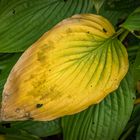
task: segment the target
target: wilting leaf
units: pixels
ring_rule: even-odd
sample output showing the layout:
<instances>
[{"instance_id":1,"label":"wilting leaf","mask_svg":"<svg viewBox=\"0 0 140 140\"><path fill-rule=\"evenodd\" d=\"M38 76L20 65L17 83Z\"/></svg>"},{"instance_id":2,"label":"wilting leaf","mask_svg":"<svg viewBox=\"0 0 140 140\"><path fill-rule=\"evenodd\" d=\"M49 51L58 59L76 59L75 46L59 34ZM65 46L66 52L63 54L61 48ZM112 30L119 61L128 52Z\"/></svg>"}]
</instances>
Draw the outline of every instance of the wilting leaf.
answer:
<instances>
[{"instance_id":1,"label":"wilting leaf","mask_svg":"<svg viewBox=\"0 0 140 140\"><path fill-rule=\"evenodd\" d=\"M13 66L16 62L20 56L22 54L20 53L15 53L11 54L0 54L0 101L1 99L3 87L5 83L9 73L10 73L10 69L11 70Z\"/></svg>"},{"instance_id":2,"label":"wilting leaf","mask_svg":"<svg viewBox=\"0 0 140 140\"><path fill-rule=\"evenodd\" d=\"M111 24L104 18L98 15L86 14L81 15L76 15L63 21L53 28L53 29L46 33L23 54L12 70L7 81L3 92L2 115L2 120L23 120L27 119L42 120L51 120L65 115L72 114L82 111L92 104L99 103L108 94L118 88L120 82L125 75L128 69L128 61L126 49L121 43L121 42L114 37L115 31Z\"/></svg>"},{"instance_id":3,"label":"wilting leaf","mask_svg":"<svg viewBox=\"0 0 140 140\"><path fill-rule=\"evenodd\" d=\"M135 96L134 91L133 83L133 79L130 73L130 71L125 78L122 81L118 89L106 97L102 102L97 105L92 106L80 113L74 115L68 116L62 118L62 123L64 138L64 140L114 140L118 140L120 135L122 132L130 117L133 108Z\"/></svg>"}]
</instances>

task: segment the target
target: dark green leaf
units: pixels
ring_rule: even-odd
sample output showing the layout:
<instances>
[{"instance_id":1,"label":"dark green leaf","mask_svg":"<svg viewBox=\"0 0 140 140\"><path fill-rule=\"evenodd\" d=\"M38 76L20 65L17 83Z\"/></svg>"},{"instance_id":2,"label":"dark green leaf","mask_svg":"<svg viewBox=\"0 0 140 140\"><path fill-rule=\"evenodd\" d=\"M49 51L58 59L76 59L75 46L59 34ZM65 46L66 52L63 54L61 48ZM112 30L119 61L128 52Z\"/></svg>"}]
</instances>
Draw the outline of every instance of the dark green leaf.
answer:
<instances>
[{"instance_id":1,"label":"dark green leaf","mask_svg":"<svg viewBox=\"0 0 140 140\"><path fill-rule=\"evenodd\" d=\"M112 2L111 1L111 0L107 2L107 0L106 0L100 9L100 14L105 17L115 26L117 26L121 24L126 18L129 14L129 12L120 10L116 10L108 8L105 7L108 7L108 3Z\"/></svg>"},{"instance_id":2,"label":"dark green leaf","mask_svg":"<svg viewBox=\"0 0 140 140\"><path fill-rule=\"evenodd\" d=\"M4 122L6 123L1 123L0 126L0 133L3 135L0 135L0 140L2 139L3 140L2 138L3 136L4 140L39 140L41 139L37 136L30 134L25 131L18 129L12 128L10 123Z\"/></svg>"},{"instance_id":3,"label":"dark green leaf","mask_svg":"<svg viewBox=\"0 0 140 140\"><path fill-rule=\"evenodd\" d=\"M23 132L25 133L25 132L29 135L35 135L40 137L44 137L53 135L61 133L62 130L61 129L60 119L55 120L46 122L29 121L13 122L1 122L0 125L0 133L11 135L13 134L14 135L20 135L22 131Z\"/></svg>"},{"instance_id":4,"label":"dark green leaf","mask_svg":"<svg viewBox=\"0 0 140 140\"><path fill-rule=\"evenodd\" d=\"M106 0L93 0L95 9L96 9L96 12L99 13L100 9L105 1Z\"/></svg>"},{"instance_id":5,"label":"dark green leaf","mask_svg":"<svg viewBox=\"0 0 140 140\"><path fill-rule=\"evenodd\" d=\"M127 138L134 137L135 137L136 132L135 134L135 132L137 127L140 122L140 115L139 117L140 111L140 105L135 105L130 119L125 128L123 133L120 138L120 140L127 140Z\"/></svg>"},{"instance_id":6,"label":"dark green leaf","mask_svg":"<svg viewBox=\"0 0 140 140\"><path fill-rule=\"evenodd\" d=\"M129 63L133 64L130 66L133 68L135 61L137 53L140 47L139 45L135 45L137 46L131 46L127 48L128 54L129 58L128 56L129 60ZM134 74L135 74L135 73L134 72Z\"/></svg>"},{"instance_id":7,"label":"dark green leaf","mask_svg":"<svg viewBox=\"0 0 140 140\"><path fill-rule=\"evenodd\" d=\"M0 52L21 52L23 51L36 41L43 33L47 31L63 19L73 15L73 14L80 13L87 13L92 11L93 9L93 0L66 0L68 1L60 0L36 0L38 1L30 0L1 0L0 3Z\"/></svg>"},{"instance_id":8,"label":"dark green leaf","mask_svg":"<svg viewBox=\"0 0 140 140\"><path fill-rule=\"evenodd\" d=\"M125 40L124 41L124 42L126 45L128 53L129 59L129 63L134 64L136 57L136 55L140 47L140 40L133 35L134 34L129 33ZM133 65L129 66L133 68Z\"/></svg>"},{"instance_id":9,"label":"dark green leaf","mask_svg":"<svg viewBox=\"0 0 140 140\"><path fill-rule=\"evenodd\" d=\"M16 135L4 135L6 136L2 136L5 138L1 140L42 140L38 137L34 136L29 135L31 136L28 135L26 136ZM1 139L1 135L0 137Z\"/></svg>"},{"instance_id":10,"label":"dark green leaf","mask_svg":"<svg viewBox=\"0 0 140 140\"><path fill-rule=\"evenodd\" d=\"M61 128L60 119L55 120L46 122L40 122L30 121L16 122L11 124L12 128L14 128L27 131L29 133L40 137L44 137L57 134L60 133L61 133Z\"/></svg>"},{"instance_id":11,"label":"dark green leaf","mask_svg":"<svg viewBox=\"0 0 140 140\"><path fill-rule=\"evenodd\" d=\"M99 140L103 139L106 140L118 140L118 139L124 128L130 117L133 107L135 97L134 93L133 84L133 80L130 71L125 78L122 81L118 89L112 93L99 104L94 106L89 107L88 109L80 113L62 118L62 123L64 138L64 140L94 140L92 139Z\"/></svg>"},{"instance_id":12,"label":"dark green leaf","mask_svg":"<svg viewBox=\"0 0 140 140\"><path fill-rule=\"evenodd\" d=\"M135 126L139 124L140 122L140 115L139 117L140 111L140 105L139 104L135 106L132 113L131 117L127 125L126 126L124 131L128 131L132 126Z\"/></svg>"},{"instance_id":13,"label":"dark green leaf","mask_svg":"<svg viewBox=\"0 0 140 140\"><path fill-rule=\"evenodd\" d=\"M125 12L126 11L130 13L131 12L136 8L139 6L140 6L140 1L138 0L107 0L106 3L106 9L111 10L117 11L121 11Z\"/></svg>"},{"instance_id":14,"label":"dark green leaf","mask_svg":"<svg viewBox=\"0 0 140 140\"><path fill-rule=\"evenodd\" d=\"M139 126L137 130L136 139L136 140L140 140L140 123Z\"/></svg>"},{"instance_id":15,"label":"dark green leaf","mask_svg":"<svg viewBox=\"0 0 140 140\"><path fill-rule=\"evenodd\" d=\"M101 7L101 13L100 11L101 15L102 15L108 19L109 19L109 20L115 27L117 25L119 21L123 20L126 16L126 14L121 11L115 11L103 9Z\"/></svg>"},{"instance_id":16,"label":"dark green leaf","mask_svg":"<svg viewBox=\"0 0 140 140\"><path fill-rule=\"evenodd\" d=\"M117 25L117 26L123 23L126 18L126 16L127 18L129 14L134 11L134 9L138 7L139 5L140 7L140 1L138 0L106 0L104 3L104 4L100 10L101 11L100 14L104 16L110 20L113 25Z\"/></svg>"},{"instance_id":17,"label":"dark green leaf","mask_svg":"<svg viewBox=\"0 0 140 140\"><path fill-rule=\"evenodd\" d=\"M135 34L137 37L140 37L140 7L138 7L127 19L123 24L123 27Z\"/></svg>"},{"instance_id":18,"label":"dark green leaf","mask_svg":"<svg viewBox=\"0 0 140 140\"><path fill-rule=\"evenodd\" d=\"M140 81L140 45L136 56L136 57L133 68L134 72L133 71L135 80L136 83L139 79Z\"/></svg>"}]
</instances>

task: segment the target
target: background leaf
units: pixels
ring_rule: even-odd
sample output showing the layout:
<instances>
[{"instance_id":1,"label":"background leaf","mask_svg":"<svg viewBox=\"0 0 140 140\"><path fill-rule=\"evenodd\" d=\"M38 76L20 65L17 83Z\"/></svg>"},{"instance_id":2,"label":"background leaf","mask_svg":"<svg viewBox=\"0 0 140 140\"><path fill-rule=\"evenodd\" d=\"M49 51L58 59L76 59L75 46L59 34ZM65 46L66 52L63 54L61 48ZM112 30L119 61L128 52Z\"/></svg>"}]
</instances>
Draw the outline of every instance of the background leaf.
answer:
<instances>
[{"instance_id":1,"label":"background leaf","mask_svg":"<svg viewBox=\"0 0 140 140\"><path fill-rule=\"evenodd\" d=\"M137 37L140 37L140 7L138 7L127 19L123 24L123 27L135 34Z\"/></svg>"},{"instance_id":2,"label":"background leaf","mask_svg":"<svg viewBox=\"0 0 140 140\"><path fill-rule=\"evenodd\" d=\"M64 140L90 140L94 139L96 140L100 140L104 137L104 140L110 140L115 139L113 140L118 140L118 139L124 128L130 117L133 107L133 105L135 97L133 89L133 82L132 77L129 72L125 78L122 81L119 88L104 99L100 104L93 106L92 106L88 109L80 113L71 116L67 116L63 118L62 119L62 123L64 138Z\"/></svg>"},{"instance_id":3,"label":"background leaf","mask_svg":"<svg viewBox=\"0 0 140 140\"><path fill-rule=\"evenodd\" d=\"M7 1L1 0L0 3L0 37L0 52L21 52L23 51L36 41L43 33L47 31L51 28L57 23L61 21L61 20L70 16L77 13L87 13L92 11L93 9L93 1L91 0L66 0L68 1L60 0L36 0L38 1L30 0L5 0Z\"/></svg>"},{"instance_id":4,"label":"background leaf","mask_svg":"<svg viewBox=\"0 0 140 140\"><path fill-rule=\"evenodd\" d=\"M101 8L100 9L100 14L109 19L114 26L117 27L121 24L123 23L126 18L136 7L140 6L140 1L138 0L126 0L128 1L124 0L105 0L105 1Z\"/></svg>"},{"instance_id":5,"label":"background leaf","mask_svg":"<svg viewBox=\"0 0 140 140\"><path fill-rule=\"evenodd\" d=\"M53 135L61 133L61 128L60 119L55 120L46 122L41 122L29 121L25 121L13 123L11 125L12 128L14 128L27 131L29 133L37 136L42 137Z\"/></svg>"},{"instance_id":6,"label":"background leaf","mask_svg":"<svg viewBox=\"0 0 140 140\"><path fill-rule=\"evenodd\" d=\"M137 130L137 133L136 140L140 140L140 123L139 126Z\"/></svg>"},{"instance_id":7,"label":"background leaf","mask_svg":"<svg viewBox=\"0 0 140 140\"><path fill-rule=\"evenodd\" d=\"M16 135L0 135L0 140L42 140L40 138L35 136L31 136L27 135L28 136L24 135L26 136Z\"/></svg>"},{"instance_id":8,"label":"background leaf","mask_svg":"<svg viewBox=\"0 0 140 140\"><path fill-rule=\"evenodd\" d=\"M56 119L58 120L55 120L47 122L43 122L29 121L13 122L2 122L0 125L0 133L10 135L15 134L13 135L18 135L22 134L21 132L27 133L30 137L30 135L34 135L40 137L45 137L58 134L61 133L61 128L60 119Z\"/></svg>"},{"instance_id":9,"label":"background leaf","mask_svg":"<svg viewBox=\"0 0 140 140\"><path fill-rule=\"evenodd\" d=\"M106 9L116 11L121 11L125 12L126 11L130 13L136 8L139 6L140 6L140 1L138 0L106 0Z\"/></svg>"},{"instance_id":10,"label":"background leaf","mask_svg":"<svg viewBox=\"0 0 140 140\"><path fill-rule=\"evenodd\" d=\"M57 23L61 21L63 19L71 16L78 13L95 13L93 8L95 5L96 9L100 9L101 5L103 5L103 0L98 1L90 0L57 0L40 0L36 1L30 0L31 1L25 0L1 0L0 3L0 25L1 23L0 30L0 52L21 52L23 51L35 42L42 34L46 32L51 28ZM107 5L115 5L106 1L101 9L101 10L100 14L106 17L115 24L117 23L119 18L120 18L124 19L128 13L122 13L122 11L121 10L117 11L107 8L103 8ZM132 5L132 0L129 0L129 4L124 1L123 0L124 4L120 4L124 6ZM133 1L134 4L137 5L140 3ZM128 10L130 11L133 9L131 8Z\"/></svg>"},{"instance_id":11,"label":"background leaf","mask_svg":"<svg viewBox=\"0 0 140 140\"><path fill-rule=\"evenodd\" d=\"M133 71L135 80L136 83L139 79L140 81L140 46L138 46L139 48L137 52L136 57L133 68L134 73Z\"/></svg>"},{"instance_id":12,"label":"background leaf","mask_svg":"<svg viewBox=\"0 0 140 140\"><path fill-rule=\"evenodd\" d=\"M120 140L125 140L129 139L132 140L136 140L136 134L137 128L140 123L140 115L139 117L140 111L140 104L136 105L135 105L130 119L125 128L122 135L121 134Z\"/></svg>"},{"instance_id":13,"label":"background leaf","mask_svg":"<svg viewBox=\"0 0 140 140\"><path fill-rule=\"evenodd\" d=\"M93 0L95 9L96 9L96 11L99 15L99 11L105 1L106 0Z\"/></svg>"}]
</instances>

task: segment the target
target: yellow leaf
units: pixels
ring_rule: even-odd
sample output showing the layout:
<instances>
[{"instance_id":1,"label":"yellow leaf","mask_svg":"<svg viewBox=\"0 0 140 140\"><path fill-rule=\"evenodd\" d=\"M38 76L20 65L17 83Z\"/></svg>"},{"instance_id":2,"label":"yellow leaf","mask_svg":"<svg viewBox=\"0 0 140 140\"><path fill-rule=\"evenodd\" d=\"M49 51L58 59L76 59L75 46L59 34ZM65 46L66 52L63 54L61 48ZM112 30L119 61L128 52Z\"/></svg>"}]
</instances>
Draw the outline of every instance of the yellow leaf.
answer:
<instances>
[{"instance_id":1,"label":"yellow leaf","mask_svg":"<svg viewBox=\"0 0 140 140\"><path fill-rule=\"evenodd\" d=\"M104 18L102 16L90 14L83 14L81 15L76 15L61 22L48 32L46 33L28 49L26 50L12 70L8 78L4 88L3 95L2 110L1 112L2 120L23 120L30 119L46 121L47 120L51 120L62 116L76 113L85 109L90 105L99 103L106 96L111 92L118 88L121 81L127 72L128 68L128 59L126 50L119 40L114 37L115 31L111 24Z\"/></svg>"}]
</instances>

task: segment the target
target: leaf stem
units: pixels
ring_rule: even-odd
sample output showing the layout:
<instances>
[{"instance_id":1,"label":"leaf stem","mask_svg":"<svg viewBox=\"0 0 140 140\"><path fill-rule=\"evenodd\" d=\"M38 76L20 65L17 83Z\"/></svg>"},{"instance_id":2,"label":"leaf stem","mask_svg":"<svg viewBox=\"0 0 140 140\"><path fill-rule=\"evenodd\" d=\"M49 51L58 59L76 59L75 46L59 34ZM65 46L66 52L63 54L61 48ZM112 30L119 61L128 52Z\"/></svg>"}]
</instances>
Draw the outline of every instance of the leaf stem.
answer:
<instances>
[{"instance_id":1,"label":"leaf stem","mask_svg":"<svg viewBox=\"0 0 140 140\"><path fill-rule=\"evenodd\" d=\"M119 36L119 40L122 42L128 34L130 32L124 28L120 28L113 37L115 38Z\"/></svg>"},{"instance_id":2,"label":"leaf stem","mask_svg":"<svg viewBox=\"0 0 140 140\"><path fill-rule=\"evenodd\" d=\"M124 28L120 28L116 33L114 36L115 37L116 37L123 33L125 30Z\"/></svg>"},{"instance_id":3,"label":"leaf stem","mask_svg":"<svg viewBox=\"0 0 140 140\"><path fill-rule=\"evenodd\" d=\"M135 127L133 124L133 126L129 128L127 132L124 134L120 140L126 140L127 138L134 129Z\"/></svg>"},{"instance_id":4,"label":"leaf stem","mask_svg":"<svg viewBox=\"0 0 140 140\"><path fill-rule=\"evenodd\" d=\"M121 42L125 39L129 32L130 31L126 30L119 36L119 39Z\"/></svg>"}]
</instances>

